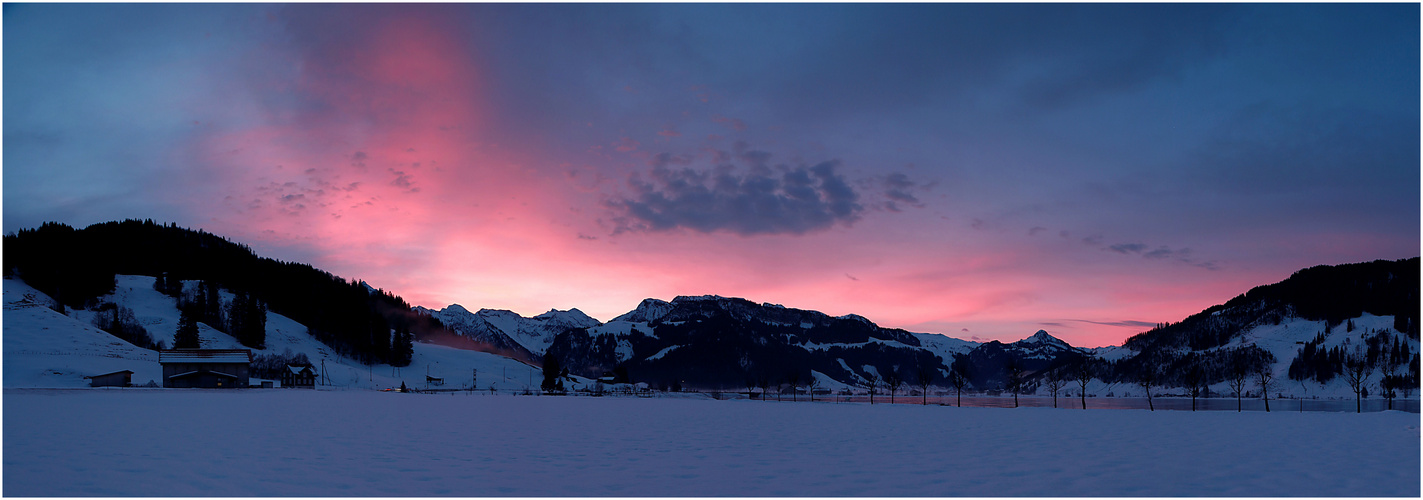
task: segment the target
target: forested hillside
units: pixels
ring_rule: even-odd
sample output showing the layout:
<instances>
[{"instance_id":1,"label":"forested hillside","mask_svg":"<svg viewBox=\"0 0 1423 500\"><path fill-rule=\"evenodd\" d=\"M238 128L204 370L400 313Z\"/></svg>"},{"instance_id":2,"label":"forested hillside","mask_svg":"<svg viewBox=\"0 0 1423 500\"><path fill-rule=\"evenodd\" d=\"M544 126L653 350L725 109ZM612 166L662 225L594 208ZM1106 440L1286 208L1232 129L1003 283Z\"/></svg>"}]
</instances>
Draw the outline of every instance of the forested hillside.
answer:
<instances>
[{"instance_id":1,"label":"forested hillside","mask_svg":"<svg viewBox=\"0 0 1423 500\"><path fill-rule=\"evenodd\" d=\"M402 348L401 334L441 335L442 326L431 317L411 314L409 305L401 298L355 280L346 280L305 264L285 262L259 257L248 247L209 233L146 221L128 220L96 224L80 230L55 222L4 236L4 273L17 277L68 307L100 306L92 302L113 289L115 274L158 276L167 284L200 279L199 294L219 287L236 292L309 327L313 336L342 353L367 363L408 364L408 348ZM223 321L212 321L208 326L227 328ZM207 297L188 297L199 302L198 312ZM197 313L211 320L216 312Z\"/></svg>"}]
</instances>

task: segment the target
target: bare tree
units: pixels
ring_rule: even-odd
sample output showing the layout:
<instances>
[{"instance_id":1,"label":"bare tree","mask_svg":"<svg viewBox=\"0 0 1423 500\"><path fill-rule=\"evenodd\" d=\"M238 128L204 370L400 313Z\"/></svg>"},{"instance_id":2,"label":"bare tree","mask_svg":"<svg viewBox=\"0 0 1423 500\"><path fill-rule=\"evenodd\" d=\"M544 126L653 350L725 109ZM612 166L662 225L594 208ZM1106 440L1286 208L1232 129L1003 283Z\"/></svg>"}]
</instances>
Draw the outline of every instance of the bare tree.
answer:
<instances>
[{"instance_id":1,"label":"bare tree","mask_svg":"<svg viewBox=\"0 0 1423 500\"><path fill-rule=\"evenodd\" d=\"M865 378L863 385L868 391L870 404L874 404L874 396L876 391L880 384L880 380L878 374L874 373L870 373Z\"/></svg>"},{"instance_id":2,"label":"bare tree","mask_svg":"<svg viewBox=\"0 0 1423 500\"><path fill-rule=\"evenodd\" d=\"M1155 365L1149 363L1143 366L1137 378L1138 385L1142 387L1146 394L1148 401L1150 411L1154 411L1154 406L1151 388L1156 384L1157 376L1157 369Z\"/></svg>"},{"instance_id":3,"label":"bare tree","mask_svg":"<svg viewBox=\"0 0 1423 500\"><path fill-rule=\"evenodd\" d=\"M1237 398L1237 412L1242 411L1242 400L1249 373L1248 366L1245 360L1237 353L1232 365L1231 377L1228 384Z\"/></svg>"},{"instance_id":4,"label":"bare tree","mask_svg":"<svg viewBox=\"0 0 1423 500\"><path fill-rule=\"evenodd\" d=\"M967 386L968 382L967 378L960 370L957 363L953 363L950 367L948 380L949 384L955 388L957 397L957 403L958 407L962 406L961 400L963 389Z\"/></svg>"},{"instance_id":5,"label":"bare tree","mask_svg":"<svg viewBox=\"0 0 1423 500\"><path fill-rule=\"evenodd\" d=\"M1203 373L1198 363L1193 361L1185 376L1184 380L1187 389L1192 399L1192 411L1197 411L1197 398L1201 393L1204 386L1204 378Z\"/></svg>"},{"instance_id":6,"label":"bare tree","mask_svg":"<svg viewBox=\"0 0 1423 500\"><path fill-rule=\"evenodd\" d=\"M929 388L932 381L933 369L927 366L921 365L917 372L916 380L921 391L921 405L927 405L927 396L929 392Z\"/></svg>"},{"instance_id":7,"label":"bare tree","mask_svg":"<svg viewBox=\"0 0 1423 500\"><path fill-rule=\"evenodd\" d=\"M1403 385L1402 378L1397 373L1398 369L1397 354L1389 352L1388 344L1384 342L1384 352L1380 354L1381 372L1381 378L1379 383L1380 395L1384 397L1387 401L1389 410L1393 410L1393 401L1397 394L1397 389Z\"/></svg>"},{"instance_id":8,"label":"bare tree","mask_svg":"<svg viewBox=\"0 0 1423 500\"><path fill-rule=\"evenodd\" d=\"M898 389L903 386L904 382L903 378L895 368L891 369L890 373L884 376L884 381L890 392L891 399L890 403L894 405L894 398Z\"/></svg>"},{"instance_id":9,"label":"bare tree","mask_svg":"<svg viewBox=\"0 0 1423 500\"><path fill-rule=\"evenodd\" d=\"M1047 386L1053 397L1053 407L1058 408L1057 397L1058 393L1066 384L1066 382L1060 368L1054 368L1056 369L1049 370L1046 375Z\"/></svg>"},{"instance_id":10,"label":"bare tree","mask_svg":"<svg viewBox=\"0 0 1423 500\"><path fill-rule=\"evenodd\" d=\"M797 400L798 385L800 380L800 374L796 371L792 371L787 375L787 379L791 387L793 402L796 402Z\"/></svg>"},{"instance_id":11,"label":"bare tree","mask_svg":"<svg viewBox=\"0 0 1423 500\"><path fill-rule=\"evenodd\" d=\"M1265 413L1269 413L1269 389L1275 386L1275 370L1270 368L1269 363L1259 363L1259 368L1255 369L1255 385L1259 386L1259 397L1265 400Z\"/></svg>"},{"instance_id":12,"label":"bare tree","mask_svg":"<svg viewBox=\"0 0 1423 500\"><path fill-rule=\"evenodd\" d=\"M1085 411L1086 407L1085 401L1088 384L1092 377L1094 371L1091 364L1092 358L1083 358L1076 366L1074 373L1079 386L1079 395L1081 399L1082 407Z\"/></svg>"},{"instance_id":13,"label":"bare tree","mask_svg":"<svg viewBox=\"0 0 1423 500\"><path fill-rule=\"evenodd\" d=\"M1345 356L1344 361L1344 373L1346 381L1351 389L1356 395L1356 413L1361 413L1361 403L1363 391L1366 391L1367 380L1371 374L1371 370L1363 353L1360 349L1356 347L1355 351L1351 354Z\"/></svg>"},{"instance_id":14,"label":"bare tree","mask_svg":"<svg viewBox=\"0 0 1423 500\"><path fill-rule=\"evenodd\" d=\"M1016 409L1019 405L1018 396L1024 380L1024 371L1019 361L1010 357L1005 367L1008 377L1008 386L1014 397L1014 406Z\"/></svg>"},{"instance_id":15,"label":"bare tree","mask_svg":"<svg viewBox=\"0 0 1423 500\"><path fill-rule=\"evenodd\" d=\"M1268 393L1273 386L1273 371L1270 363L1261 363L1256 372L1257 384L1260 388L1266 412L1270 411L1268 402L1269 402Z\"/></svg>"},{"instance_id":16,"label":"bare tree","mask_svg":"<svg viewBox=\"0 0 1423 500\"><path fill-rule=\"evenodd\" d=\"M809 381L807 384L807 392L810 398L810 402L814 402L814 397L816 390L818 390L821 384L820 380L814 376L813 372Z\"/></svg>"}]
</instances>

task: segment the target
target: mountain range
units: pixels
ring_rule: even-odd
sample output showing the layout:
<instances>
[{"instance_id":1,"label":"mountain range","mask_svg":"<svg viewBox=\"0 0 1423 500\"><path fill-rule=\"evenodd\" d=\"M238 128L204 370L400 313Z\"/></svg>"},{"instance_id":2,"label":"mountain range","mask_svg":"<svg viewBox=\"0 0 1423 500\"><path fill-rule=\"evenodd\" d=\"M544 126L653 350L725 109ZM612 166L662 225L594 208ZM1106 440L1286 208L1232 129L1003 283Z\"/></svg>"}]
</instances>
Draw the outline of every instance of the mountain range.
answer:
<instances>
[{"instance_id":1,"label":"mountain range","mask_svg":"<svg viewBox=\"0 0 1423 500\"><path fill-rule=\"evenodd\" d=\"M1163 387L1183 386L1189 374L1200 373L1208 386L1224 384L1233 365L1270 366L1282 379L1299 374L1300 390L1307 392L1306 379L1330 387L1320 370L1295 370L1308 342L1311 352L1358 348L1389 351L1418 371L1419 258L1303 269L1282 282L1259 287L1176 323L1168 323L1129 338L1121 347L1076 348L1042 330L1018 342L972 342L936 334L881 327L859 315L830 316L820 312L715 295L650 298L604 324L575 309L524 317L506 310L479 309L473 312L456 303L439 310L411 306L392 294L306 266L257 257L248 248L209 234L145 221L123 221L78 230L55 224L6 236L5 272L72 309L98 310L97 298L112 291L117 273L212 281L227 292L241 291L266 302L272 311L305 325L311 337L364 364L391 364L400 331L410 331L417 340L485 351L537 365L553 360L576 376L648 383L651 387L721 389L794 385L844 389L892 383L949 387L952 373L963 375L970 390L1018 389L1030 393L1052 374L1083 365L1103 387L1130 383L1149 374ZM149 331L154 339L171 338L171 332Z\"/></svg>"}]
</instances>

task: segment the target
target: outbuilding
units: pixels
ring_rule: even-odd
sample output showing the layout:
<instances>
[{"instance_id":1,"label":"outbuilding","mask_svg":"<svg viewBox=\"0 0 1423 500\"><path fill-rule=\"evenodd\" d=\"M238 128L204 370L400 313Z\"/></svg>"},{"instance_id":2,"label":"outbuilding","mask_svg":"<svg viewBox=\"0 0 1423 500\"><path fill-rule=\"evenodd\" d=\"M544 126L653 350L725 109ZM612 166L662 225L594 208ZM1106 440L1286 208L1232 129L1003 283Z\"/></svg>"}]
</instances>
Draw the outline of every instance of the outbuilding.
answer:
<instances>
[{"instance_id":1,"label":"outbuilding","mask_svg":"<svg viewBox=\"0 0 1423 500\"><path fill-rule=\"evenodd\" d=\"M163 387L172 388L246 388L249 384L249 371L252 351L244 349L175 349L159 351L159 361L163 369Z\"/></svg>"},{"instance_id":2,"label":"outbuilding","mask_svg":"<svg viewBox=\"0 0 1423 500\"><path fill-rule=\"evenodd\" d=\"M99 375L89 376L83 377L90 380L91 387L127 387L131 386L131 379L133 372L129 370L124 370L116 372Z\"/></svg>"}]
</instances>

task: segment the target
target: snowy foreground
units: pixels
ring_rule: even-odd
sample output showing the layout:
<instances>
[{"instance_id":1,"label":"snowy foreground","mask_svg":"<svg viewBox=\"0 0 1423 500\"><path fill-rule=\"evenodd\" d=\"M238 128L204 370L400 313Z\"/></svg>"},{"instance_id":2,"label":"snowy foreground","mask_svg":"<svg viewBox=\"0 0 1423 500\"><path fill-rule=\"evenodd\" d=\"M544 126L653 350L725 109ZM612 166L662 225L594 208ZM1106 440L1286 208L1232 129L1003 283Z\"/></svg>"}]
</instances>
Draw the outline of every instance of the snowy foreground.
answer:
<instances>
[{"instance_id":1,"label":"snowy foreground","mask_svg":"<svg viewBox=\"0 0 1423 500\"><path fill-rule=\"evenodd\" d=\"M263 390L100 390L4 389L3 492L6 496L1005 496L1420 496L1420 416L1412 413L1296 413L960 408L934 406L619 398L404 394L366 391Z\"/></svg>"}]
</instances>

